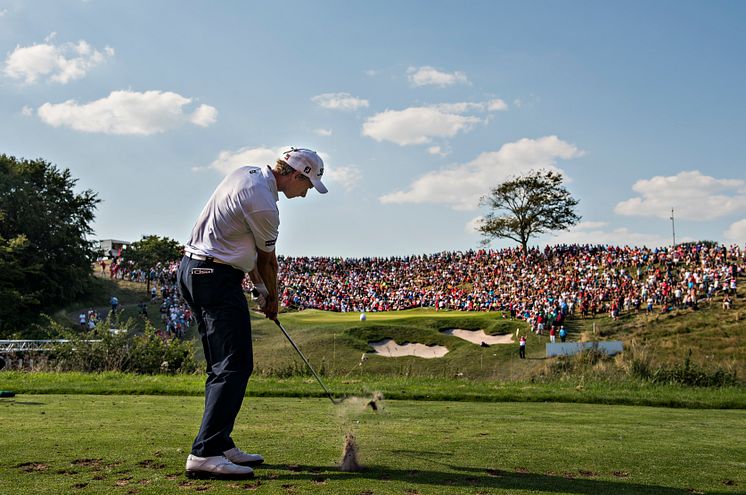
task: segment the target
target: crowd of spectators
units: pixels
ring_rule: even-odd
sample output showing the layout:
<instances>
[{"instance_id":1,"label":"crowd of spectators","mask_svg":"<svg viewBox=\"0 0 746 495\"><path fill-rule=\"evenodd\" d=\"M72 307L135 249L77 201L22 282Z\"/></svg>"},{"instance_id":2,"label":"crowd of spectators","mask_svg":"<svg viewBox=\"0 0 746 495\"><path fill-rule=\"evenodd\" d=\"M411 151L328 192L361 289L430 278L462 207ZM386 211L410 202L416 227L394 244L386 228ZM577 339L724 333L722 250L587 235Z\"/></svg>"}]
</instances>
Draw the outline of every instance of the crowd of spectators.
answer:
<instances>
[{"instance_id":1,"label":"crowd of spectators","mask_svg":"<svg viewBox=\"0 0 746 495\"><path fill-rule=\"evenodd\" d=\"M738 277L746 273L746 250L737 245L726 246L704 243L680 245L675 248L647 248L592 245L561 245L530 249L525 256L520 248L486 249L397 257L342 258L328 257L278 257L281 306L289 308L361 313L431 307L441 310L500 311L511 317L526 320L537 333L561 330L566 316L591 317L604 313L615 319L625 312L666 312L678 308L696 308L717 298L724 308L731 308L737 295ZM111 263L111 277L144 282L150 277L152 302L161 296L161 316L164 335L182 337L191 321L191 313L176 289L177 261L159 263L149 270L135 270L125 264ZM247 276L244 287L250 290L251 284Z\"/></svg>"},{"instance_id":2,"label":"crowd of spectators","mask_svg":"<svg viewBox=\"0 0 746 495\"><path fill-rule=\"evenodd\" d=\"M144 301L138 304L140 315L147 319L149 315L148 305L159 304L160 326L157 330L158 335L165 339L171 339L176 338L183 339L193 320L191 311L186 303L180 295L177 286L177 273L179 262L175 261L160 262L147 270L137 269L128 261L113 259L107 264L106 259L98 262L104 275L108 267L110 278L145 283L150 281L150 303ZM116 313L114 302L115 297L111 297L112 311Z\"/></svg>"},{"instance_id":3,"label":"crowd of spectators","mask_svg":"<svg viewBox=\"0 0 746 495\"><path fill-rule=\"evenodd\" d=\"M732 299L736 296L737 279L746 269L745 250L736 245L693 244L679 246L675 249L577 245L560 245L530 250L525 257L520 249L475 250L414 256L380 258L278 257L280 277L281 303L285 307L301 309L311 308L343 312L372 312L428 307L444 310L504 311L514 317L527 320L537 332L555 326L559 329L568 313L588 318L602 313L616 319L624 312L663 312L685 307L697 309L699 305L716 297Z\"/></svg>"}]
</instances>

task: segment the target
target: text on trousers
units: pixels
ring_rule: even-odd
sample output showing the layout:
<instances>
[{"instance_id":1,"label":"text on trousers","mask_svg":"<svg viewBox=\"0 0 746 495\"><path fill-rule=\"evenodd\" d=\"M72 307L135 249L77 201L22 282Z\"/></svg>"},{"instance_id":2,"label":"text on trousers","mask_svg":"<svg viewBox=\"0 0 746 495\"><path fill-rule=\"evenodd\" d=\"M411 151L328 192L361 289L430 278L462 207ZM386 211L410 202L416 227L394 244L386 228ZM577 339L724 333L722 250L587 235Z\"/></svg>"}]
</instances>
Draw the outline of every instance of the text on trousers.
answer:
<instances>
[{"instance_id":1,"label":"text on trousers","mask_svg":"<svg viewBox=\"0 0 746 495\"><path fill-rule=\"evenodd\" d=\"M191 271L192 275L199 275L212 274L215 270L211 268L192 268Z\"/></svg>"}]
</instances>

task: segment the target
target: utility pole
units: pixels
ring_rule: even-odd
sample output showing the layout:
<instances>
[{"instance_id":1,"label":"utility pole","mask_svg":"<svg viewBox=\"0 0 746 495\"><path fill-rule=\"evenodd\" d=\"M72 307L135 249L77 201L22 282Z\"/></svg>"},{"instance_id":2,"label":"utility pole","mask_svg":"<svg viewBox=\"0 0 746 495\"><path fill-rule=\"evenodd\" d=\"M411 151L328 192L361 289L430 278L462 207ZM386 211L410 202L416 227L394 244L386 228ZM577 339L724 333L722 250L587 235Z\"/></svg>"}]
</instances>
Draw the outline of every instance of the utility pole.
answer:
<instances>
[{"instance_id":1,"label":"utility pole","mask_svg":"<svg viewBox=\"0 0 746 495\"><path fill-rule=\"evenodd\" d=\"M673 242L673 246L675 249L676 245L675 228L674 212L674 210L672 207L671 211L671 215L670 219L672 223Z\"/></svg>"}]
</instances>

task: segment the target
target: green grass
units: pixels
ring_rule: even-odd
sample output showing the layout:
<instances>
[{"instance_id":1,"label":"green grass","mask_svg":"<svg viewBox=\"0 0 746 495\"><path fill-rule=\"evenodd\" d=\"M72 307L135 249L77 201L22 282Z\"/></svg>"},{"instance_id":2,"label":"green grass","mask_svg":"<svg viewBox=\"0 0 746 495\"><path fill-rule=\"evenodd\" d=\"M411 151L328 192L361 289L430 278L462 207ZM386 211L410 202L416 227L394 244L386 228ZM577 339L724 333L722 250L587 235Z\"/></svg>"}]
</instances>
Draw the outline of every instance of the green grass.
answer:
<instances>
[{"instance_id":1,"label":"green grass","mask_svg":"<svg viewBox=\"0 0 746 495\"><path fill-rule=\"evenodd\" d=\"M381 413L332 405L323 399L249 398L235 423L234 438L240 446L266 455L268 465L257 469L257 479L243 482L189 481L183 476L184 462L201 416L201 397L58 395L24 395L11 399L0 399L0 422L3 426L0 492L5 495L28 494L164 494L205 492L218 495L248 491L259 494L482 494L683 495L688 493L727 494L742 493L746 484L746 412L741 410L699 410L572 404L387 401ZM345 474L337 469L345 432L356 434L365 471Z\"/></svg>"},{"instance_id":2,"label":"green grass","mask_svg":"<svg viewBox=\"0 0 746 495\"><path fill-rule=\"evenodd\" d=\"M350 378L359 374L435 378L461 377L489 381L525 381L541 373L550 361L544 358L548 336L528 335L527 353L529 360L518 360L517 343L484 348L440 332L447 328L481 329L490 334L515 334L516 328L526 335L527 325L519 320L511 320L498 313L416 310L367 314L367 321L360 322L358 313L334 313L315 310L282 313L279 317L291 335L316 368L328 375ZM572 318L566 323L570 331L569 340L623 340L626 349L633 349L651 358L653 366L682 364L691 351L691 363L710 369L717 367L734 371L741 381L746 377L746 317L743 298L738 298L731 311L723 311L716 302L701 307L700 311L680 310L664 315L626 315L616 322L604 314L592 319ZM303 365L276 326L257 313L252 313L256 375L289 376L303 371ZM445 345L450 352L442 358L428 360L414 357L391 358L370 354L369 342L393 337L398 343L412 342ZM143 325L137 316L137 303L145 297L145 284L97 278L99 305L105 308L111 294L117 294L126 309L120 318L134 317L136 331ZM149 305L150 321L160 328L158 305ZM71 308L65 316L67 322L76 322L78 311ZM196 332L193 327L187 335L194 337Z\"/></svg>"},{"instance_id":3,"label":"green grass","mask_svg":"<svg viewBox=\"0 0 746 495\"><path fill-rule=\"evenodd\" d=\"M742 297L734 305L734 310L722 310L719 302L714 301L709 305L703 304L700 310L694 311L687 309L673 311L665 314L655 313L648 316L644 312L638 315L626 315L616 322L607 317L591 319L574 319L568 324L577 337L587 340L622 340L628 348L633 345L643 349L660 363L669 365L681 362L691 349L692 353L691 358L694 362L709 365L715 364L736 370L738 377L746 377L746 314Z\"/></svg>"},{"instance_id":4,"label":"green grass","mask_svg":"<svg viewBox=\"0 0 746 495\"><path fill-rule=\"evenodd\" d=\"M735 408L746 409L746 387L700 388L666 385L656 385L645 382L628 381L619 383L564 380L545 383L515 382L500 382L418 377L391 377L376 375L349 377L324 377L325 382L338 397L362 395L378 390L391 399L497 402L501 401L586 403L694 408ZM163 395L202 396L205 375L140 375L116 373L36 373L0 371L0 389L27 394L52 394ZM325 397L324 392L313 377L295 376L283 379L274 377L252 377L249 384L248 395L256 397Z\"/></svg>"}]
</instances>

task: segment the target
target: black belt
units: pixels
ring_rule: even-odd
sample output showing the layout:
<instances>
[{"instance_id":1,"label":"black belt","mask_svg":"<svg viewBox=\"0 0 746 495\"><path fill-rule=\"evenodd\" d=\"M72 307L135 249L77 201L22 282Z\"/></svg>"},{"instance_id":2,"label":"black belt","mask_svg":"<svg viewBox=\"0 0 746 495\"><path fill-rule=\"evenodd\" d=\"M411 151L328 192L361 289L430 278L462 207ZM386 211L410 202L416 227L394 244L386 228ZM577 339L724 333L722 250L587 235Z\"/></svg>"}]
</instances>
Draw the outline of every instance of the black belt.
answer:
<instances>
[{"instance_id":1,"label":"black belt","mask_svg":"<svg viewBox=\"0 0 746 495\"><path fill-rule=\"evenodd\" d=\"M194 260L211 262L221 264L227 265L229 264L213 257L209 256L204 256L188 252L185 252L185 256L189 258Z\"/></svg>"}]
</instances>

